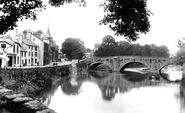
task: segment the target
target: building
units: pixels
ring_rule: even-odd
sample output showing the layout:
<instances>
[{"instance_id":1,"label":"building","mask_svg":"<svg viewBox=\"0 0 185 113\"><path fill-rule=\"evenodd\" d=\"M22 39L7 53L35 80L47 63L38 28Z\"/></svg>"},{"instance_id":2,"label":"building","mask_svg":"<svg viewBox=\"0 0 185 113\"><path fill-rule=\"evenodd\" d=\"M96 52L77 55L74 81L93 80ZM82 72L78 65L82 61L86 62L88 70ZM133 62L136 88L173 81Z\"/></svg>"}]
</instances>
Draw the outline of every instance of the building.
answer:
<instances>
[{"instance_id":1,"label":"building","mask_svg":"<svg viewBox=\"0 0 185 113\"><path fill-rule=\"evenodd\" d=\"M21 45L17 42L13 41L11 37L7 36L2 36L4 37L0 37L0 67L3 68L8 66L9 67L16 66L20 66L21 62L21 54L20 49L21 51Z\"/></svg>"},{"instance_id":2,"label":"building","mask_svg":"<svg viewBox=\"0 0 185 113\"><path fill-rule=\"evenodd\" d=\"M38 52L37 53L39 61L37 61L38 64L36 65L44 65L44 43L42 39L42 31L38 30L39 31L33 32L29 31L26 33L30 35L27 35L27 39L28 39L32 42L38 46Z\"/></svg>"},{"instance_id":3,"label":"building","mask_svg":"<svg viewBox=\"0 0 185 113\"><path fill-rule=\"evenodd\" d=\"M28 66L45 65L49 64L53 62L57 62L58 60L58 54L59 48L55 43L52 36L51 35L49 28L48 29L45 35L44 36L41 30L36 31L26 30L25 30L21 33L16 32L16 36L12 38L8 36L6 36L0 37L0 67L3 68L8 66L9 67Z\"/></svg>"},{"instance_id":4,"label":"building","mask_svg":"<svg viewBox=\"0 0 185 113\"><path fill-rule=\"evenodd\" d=\"M49 60L49 63L53 62L57 62L58 60L58 56L59 46L55 44L55 41L54 41L52 36L51 35L49 28L48 28L46 33L47 34L43 35L42 39L44 43L45 41L45 44L43 44L47 47L44 47L45 49L44 48L45 52L44 50L45 56L44 54L44 59L47 59ZM46 64L46 60L45 61Z\"/></svg>"}]
</instances>

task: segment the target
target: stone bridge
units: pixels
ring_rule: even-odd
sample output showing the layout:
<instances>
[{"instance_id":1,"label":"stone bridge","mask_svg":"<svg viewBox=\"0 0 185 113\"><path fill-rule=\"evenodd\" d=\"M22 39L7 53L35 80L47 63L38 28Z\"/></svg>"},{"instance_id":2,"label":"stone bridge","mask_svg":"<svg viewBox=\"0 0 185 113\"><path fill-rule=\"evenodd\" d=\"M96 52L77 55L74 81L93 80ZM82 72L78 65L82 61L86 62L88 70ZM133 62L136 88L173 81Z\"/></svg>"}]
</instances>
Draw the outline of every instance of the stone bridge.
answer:
<instances>
[{"instance_id":1,"label":"stone bridge","mask_svg":"<svg viewBox=\"0 0 185 113\"><path fill-rule=\"evenodd\" d=\"M101 64L105 64L110 67L112 71L114 71L118 72L122 69L125 69L129 64L134 63L136 62L141 63L148 67L152 71L158 71L163 67L167 65L171 64L170 58L162 57L151 57L135 56L116 56L112 57L93 57L89 59L92 63L89 65L88 69L93 69L99 65Z\"/></svg>"}]
</instances>

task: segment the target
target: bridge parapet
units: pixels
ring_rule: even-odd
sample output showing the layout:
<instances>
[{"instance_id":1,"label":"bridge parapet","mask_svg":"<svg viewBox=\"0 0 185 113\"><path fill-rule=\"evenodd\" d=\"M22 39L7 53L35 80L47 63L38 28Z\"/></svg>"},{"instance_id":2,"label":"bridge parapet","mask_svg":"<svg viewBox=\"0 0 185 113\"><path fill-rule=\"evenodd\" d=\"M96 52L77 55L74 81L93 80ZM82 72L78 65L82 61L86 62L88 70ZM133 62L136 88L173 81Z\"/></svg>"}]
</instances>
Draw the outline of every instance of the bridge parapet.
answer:
<instances>
[{"instance_id":1,"label":"bridge parapet","mask_svg":"<svg viewBox=\"0 0 185 113\"><path fill-rule=\"evenodd\" d=\"M92 63L93 61L92 65L99 63L98 65L101 64L105 64L109 66L113 71L120 71L125 66L130 63L137 62L141 63L145 65L151 69L151 71L155 71L158 70L164 66L171 63L170 59L165 57L151 57L135 56L115 56L111 57L93 57L92 59Z\"/></svg>"}]
</instances>

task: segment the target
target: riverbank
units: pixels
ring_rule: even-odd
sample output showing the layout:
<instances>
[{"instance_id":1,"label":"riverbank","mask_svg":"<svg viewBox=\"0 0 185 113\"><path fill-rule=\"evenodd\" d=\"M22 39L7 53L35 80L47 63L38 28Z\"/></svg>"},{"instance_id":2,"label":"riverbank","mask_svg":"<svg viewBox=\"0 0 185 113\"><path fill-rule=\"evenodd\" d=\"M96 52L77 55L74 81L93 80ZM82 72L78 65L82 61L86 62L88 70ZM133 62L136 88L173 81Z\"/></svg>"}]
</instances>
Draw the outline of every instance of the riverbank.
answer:
<instances>
[{"instance_id":1,"label":"riverbank","mask_svg":"<svg viewBox=\"0 0 185 113\"><path fill-rule=\"evenodd\" d=\"M20 69L22 68L16 69L0 69L0 85L17 92L20 93L22 93L33 98L41 93L42 91L52 87L56 82L61 80L62 77L65 77L69 75L70 71L70 65L66 65L64 66L46 67L28 68Z\"/></svg>"}]
</instances>

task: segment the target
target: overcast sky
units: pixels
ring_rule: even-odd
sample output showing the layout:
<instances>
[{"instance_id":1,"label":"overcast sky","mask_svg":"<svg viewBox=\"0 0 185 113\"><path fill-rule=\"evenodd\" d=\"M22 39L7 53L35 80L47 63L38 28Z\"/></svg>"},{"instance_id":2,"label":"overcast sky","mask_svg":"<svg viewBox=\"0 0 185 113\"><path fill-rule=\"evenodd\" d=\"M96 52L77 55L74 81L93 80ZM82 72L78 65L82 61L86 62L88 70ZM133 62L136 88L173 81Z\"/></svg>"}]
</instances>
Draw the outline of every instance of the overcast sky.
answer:
<instances>
[{"instance_id":1,"label":"overcast sky","mask_svg":"<svg viewBox=\"0 0 185 113\"><path fill-rule=\"evenodd\" d=\"M50 32L59 47L61 47L61 43L68 37L76 38L80 38L81 40L85 42L85 46L89 48L94 48L94 43L101 43L102 39L105 35L113 35L117 41L121 40L125 40L124 37L116 37L112 31L107 27L109 26L99 25L99 21L103 18L104 13L102 8L99 7L99 3L103 0L87 0L87 7L80 7L75 3L65 5L58 8L48 6L47 9L40 13L38 13L38 17L36 21L29 20L25 20L18 23L19 26L17 31L21 32L25 29L30 29L33 31L42 30L45 34L49 24ZM138 39L136 43L140 43L141 45L146 44L166 45L170 49L170 53L173 54L178 50L177 45L177 39L181 37L185 37L185 10L184 3L185 5L185 0L148 0L147 4L149 9L151 10L153 14L150 18L151 24L150 32L146 34L140 35L140 39ZM7 33L13 35L15 32L15 30Z\"/></svg>"}]
</instances>

